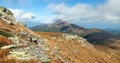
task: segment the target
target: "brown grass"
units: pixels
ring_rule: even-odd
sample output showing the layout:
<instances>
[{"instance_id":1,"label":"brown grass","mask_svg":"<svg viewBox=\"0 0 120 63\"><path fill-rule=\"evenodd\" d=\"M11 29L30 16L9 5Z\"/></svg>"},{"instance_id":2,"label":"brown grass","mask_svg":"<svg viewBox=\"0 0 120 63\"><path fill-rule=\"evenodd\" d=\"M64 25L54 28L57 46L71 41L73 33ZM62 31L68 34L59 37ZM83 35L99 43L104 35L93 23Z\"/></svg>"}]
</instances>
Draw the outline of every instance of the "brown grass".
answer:
<instances>
[{"instance_id":1,"label":"brown grass","mask_svg":"<svg viewBox=\"0 0 120 63\"><path fill-rule=\"evenodd\" d=\"M4 37L0 37L0 47L10 44L12 44L12 42L6 38Z\"/></svg>"},{"instance_id":2,"label":"brown grass","mask_svg":"<svg viewBox=\"0 0 120 63\"><path fill-rule=\"evenodd\" d=\"M68 39L68 40L62 37L62 33L48 32L36 32L36 33L41 35L43 38L48 39L47 45L52 49L55 47L53 46L56 46L60 48L61 49L59 53L57 53L53 56L52 57L53 59L55 55L58 54L62 55L62 59L62 60L66 61L65 60L68 62L72 62L71 61L75 63L119 63L120 61L120 60L115 58L115 57L110 54L100 50L94 50L94 48L88 47L84 47L80 46L80 42L79 44L76 39ZM61 60L61 59L59 60L54 60L54 58L52 62L55 63L60 63L58 62L63 63L59 61ZM52 39L52 37L56 37L56 39ZM61 39L61 40L59 43L58 40ZM76 50L76 53L73 51Z\"/></svg>"},{"instance_id":3,"label":"brown grass","mask_svg":"<svg viewBox=\"0 0 120 63\"><path fill-rule=\"evenodd\" d=\"M5 59L0 59L0 63L40 63L40 61L32 59L30 60L21 60L13 59L3 58Z\"/></svg>"}]
</instances>

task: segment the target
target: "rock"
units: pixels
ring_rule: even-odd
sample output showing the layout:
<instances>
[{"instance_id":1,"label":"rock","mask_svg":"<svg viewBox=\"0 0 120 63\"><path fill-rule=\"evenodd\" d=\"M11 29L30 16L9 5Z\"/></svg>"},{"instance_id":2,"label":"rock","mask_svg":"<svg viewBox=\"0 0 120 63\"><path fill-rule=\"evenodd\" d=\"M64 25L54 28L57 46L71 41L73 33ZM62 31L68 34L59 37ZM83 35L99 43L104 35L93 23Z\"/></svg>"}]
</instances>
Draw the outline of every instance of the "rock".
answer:
<instances>
[{"instance_id":1,"label":"rock","mask_svg":"<svg viewBox=\"0 0 120 63\"><path fill-rule=\"evenodd\" d=\"M12 55L8 55L13 57L15 57L13 58L23 59L24 59L24 60L29 58L29 54L27 54L23 51L12 51L8 52ZM20 58L18 58L18 57L19 57ZM23 57L24 57L25 58L23 58Z\"/></svg>"},{"instance_id":2,"label":"rock","mask_svg":"<svg viewBox=\"0 0 120 63\"><path fill-rule=\"evenodd\" d=\"M4 7L0 7L0 11L1 11L9 15L13 16L13 13L9 10Z\"/></svg>"},{"instance_id":3,"label":"rock","mask_svg":"<svg viewBox=\"0 0 120 63\"><path fill-rule=\"evenodd\" d=\"M20 40L18 36L15 35L15 36L7 38L15 43L19 43Z\"/></svg>"},{"instance_id":4,"label":"rock","mask_svg":"<svg viewBox=\"0 0 120 63\"><path fill-rule=\"evenodd\" d=\"M63 33L65 34L61 35L67 39L73 39L79 37L76 35L69 34Z\"/></svg>"},{"instance_id":5,"label":"rock","mask_svg":"<svg viewBox=\"0 0 120 63\"><path fill-rule=\"evenodd\" d=\"M16 46L14 45L7 45L9 46L4 46L0 48L2 49L7 49L14 48Z\"/></svg>"},{"instance_id":6,"label":"rock","mask_svg":"<svg viewBox=\"0 0 120 63\"><path fill-rule=\"evenodd\" d=\"M1 47L1 49L7 49L16 48L20 46L24 46L21 44L11 44L13 45L9 45Z\"/></svg>"},{"instance_id":7,"label":"rock","mask_svg":"<svg viewBox=\"0 0 120 63\"><path fill-rule=\"evenodd\" d=\"M33 43L39 44L39 43L43 44L44 40L41 39L31 35L28 35L28 40L30 40L30 42L35 42Z\"/></svg>"},{"instance_id":8,"label":"rock","mask_svg":"<svg viewBox=\"0 0 120 63\"><path fill-rule=\"evenodd\" d=\"M12 12L9 10L3 7L0 7L0 19L1 19L9 24L13 26L15 23L16 25L15 19Z\"/></svg>"},{"instance_id":9,"label":"rock","mask_svg":"<svg viewBox=\"0 0 120 63\"><path fill-rule=\"evenodd\" d=\"M27 25L22 22L18 22L19 25L26 27Z\"/></svg>"},{"instance_id":10,"label":"rock","mask_svg":"<svg viewBox=\"0 0 120 63\"><path fill-rule=\"evenodd\" d=\"M49 55L48 55L42 50L38 47L38 48L34 45L31 46L23 48L15 49L11 50L10 55L8 55L19 59L32 59L33 58L41 60L41 62L49 62L50 60Z\"/></svg>"},{"instance_id":11,"label":"rock","mask_svg":"<svg viewBox=\"0 0 120 63\"><path fill-rule=\"evenodd\" d=\"M54 46L54 48L52 49L50 54L54 54L60 51L62 49L58 48L60 47Z\"/></svg>"},{"instance_id":12,"label":"rock","mask_svg":"<svg viewBox=\"0 0 120 63\"><path fill-rule=\"evenodd\" d=\"M58 39L55 37L50 37L53 39Z\"/></svg>"},{"instance_id":13,"label":"rock","mask_svg":"<svg viewBox=\"0 0 120 63\"><path fill-rule=\"evenodd\" d=\"M63 40L59 39L56 41L60 42Z\"/></svg>"},{"instance_id":14,"label":"rock","mask_svg":"<svg viewBox=\"0 0 120 63\"><path fill-rule=\"evenodd\" d=\"M51 49L46 45L44 40L42 39L38 39L37 42L39 46L41 49L47 51Z\"/></svg>"},{"instance_id":15,"label":"rock","mask_svg":"<svg viewBox=\"0 0 120 63\"><path fill-rule=\"evenodd\" d=\"M31 41L29 42L33 42L37 44L38 44L38 38L33 36L29 36L28 39L29 40Z\"/></svg>"},{"instance_id":16,"label":"rock","mask_svg":"<svg viewBox=\"0 0 120 63\"><path fill-rule=\"evenodd\" d=\"M20 35L24 35L25 36L29 34L25 32L24 32L20 32Z\"/></svg>"}]
</instances>

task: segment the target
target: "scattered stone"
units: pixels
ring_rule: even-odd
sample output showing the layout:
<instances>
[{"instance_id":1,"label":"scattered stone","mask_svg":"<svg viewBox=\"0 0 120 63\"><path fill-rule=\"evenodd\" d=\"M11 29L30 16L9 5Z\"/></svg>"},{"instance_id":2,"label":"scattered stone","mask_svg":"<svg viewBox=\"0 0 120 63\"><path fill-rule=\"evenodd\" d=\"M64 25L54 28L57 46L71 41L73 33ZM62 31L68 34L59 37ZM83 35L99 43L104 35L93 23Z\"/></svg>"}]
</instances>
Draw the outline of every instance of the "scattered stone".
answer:
<instances>
[{"instance_id":1,"label":"scattered stone","mask_svg":"<svg viewBox=\"0 0 120 63\"><path fill-rule=\"evenodd\" d=\"M56 41L60 42L63 40L59 39Z\"/></svg>"},{"instance_id":2,"label":"scattered stone","mask_svg":"<svg viewBox=\"0 0 120 63\"><path fill-rule=\"evenodd\" d=\"M29 46L29 47L22 48L11 50L10 55L8 56L12 56L20 59L30 59L34 58L39 59L43 62L49 62L50 60L49 55L48 55L42 50L38 47L37 48L34 44L33 46Z\"/></svg>"},{"instance_id":3,"label":"scattered stone","mask_svg":"<svg viewBox=\"0 0 120 63\"><path fill-rule=\"evenodd\" d=\"M66 38L69 39L79 38L78 37L77 35L67 34L65 33L61 36Z\"/></svg>"},{"instance_id":4,"label":"scattered stone","mask_svg":"<svg viewBox=\"0 0 120 63\"><path fill-rule=\"evenodd\" d=\"M15 43L19 43L20 40L18 36L16 35L12 37L7 38L10 40L14 42Z\"/></svg>"},{"instance_id":5,"label":"scattered stone","mask_svg":"<svg viewBox=\"0 0 120 63\"><path fill-rule=\"evenodd\" d=\"M1 19L9 24L13 26L15 23L16 25L15 19L12 12L9 10L3 7L0 7L0 19Z\"/></svg>"},{"instance_id":6,"label":"scattered stone","mask_svg":"<svg viewBox=\"0 0 120 63\"><path fill-rule=\"evenodd\" d=\"M27 25L22 22L18 22L19 25L26 27Z\"/></svg>"},{"instance_id":7,"label":"scattered stone","mask_svg":"<svg viewBox=\"0 0 120 63\"><path fill-rule=\"evenodd\" d=\"M8 56L12 56L12 57L25 60L26 59L31 59L29 58L30 56L30 55L25 53L24 51L18 51L20 52L16 51L18 52L14 51L11 51L8 53L12 54ZM24 58L23 59L23 57L24 57Z\"/></svg>"},{"instance_id":8,"label":"scattered stone","mask_svg":"<svg viewBox=\"0 0 120 63\"><path fill-rule=\"evenodd\" d=\"M1 47L1 49L7 49L16 48L20 46L23 46L23 44L11 44L13 45L9 45Z\"/></svg>"},{"instance_id":9,"label":"scattered stone","mask_svg":"<svg viewBox=\"0 0 120 63\"><path fill-rule=\"evenodd\" d=\"M50 37L53 39L58 39L55 37Z\"/></svg>"},{"instance_id":10,"label":"scattered stone","mask_svg":"<svg viewBox=\"0 0 120 63\"><path fill-rule=\"evenodd\" d=\"M54 54L60 51L62 49L58 48L60 47L54 46L54 48L52 49L50 54Z\"/></svg>"},{"instance_id":11,"label":"scattered stone","mask_svg":"<svg viewBox=\"0 0 120 63\"><path fill-rule=\"evenodd\" d=\"M28 33L24 32L20 32L20 35L24 35L25 36L30 35Z\"/></svg>"}]
</instances>

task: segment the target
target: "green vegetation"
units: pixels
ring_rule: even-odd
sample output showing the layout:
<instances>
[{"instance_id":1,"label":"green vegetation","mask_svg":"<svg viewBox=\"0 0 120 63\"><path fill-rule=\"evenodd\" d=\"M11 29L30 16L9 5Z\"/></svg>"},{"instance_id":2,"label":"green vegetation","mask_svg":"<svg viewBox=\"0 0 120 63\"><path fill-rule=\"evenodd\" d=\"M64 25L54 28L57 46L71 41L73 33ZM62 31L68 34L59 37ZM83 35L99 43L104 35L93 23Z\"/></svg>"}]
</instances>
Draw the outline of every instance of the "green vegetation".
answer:
<instances>
[{"instance_id":1,"label":"green vegetation","mask_svg":"<svg viewBox=\"0 0 120 63\"><path fill-rule=\"evenodd\" d=\"M0 47L4 46L5 44L4 43L0 41Z\"/></svg>"},{"instance_id":2,"label":"green vegetation","mask_svg":"<svg viewBox=\"0 0 120 63\"><path fill-rule=\"evenodd\" d=\"M7 37L8 37L12 36L8 33L0 30L0 35Z\"/></svg>"},{"instance_id":3,"label":"green vegetation","mask_svg":"<svg viewBox=\"0 0 120 63\"><path fill-rule=\"evenodd\" d=\"M104 31L100 31L102 32L97 32L89 34L83 37L86 38L90 43L97 44L101 44L101 45L105 43L107 39L111 38L113 36L109 33Z\"/></svg>"},{"instance_id":4,"label":"green vegetation","mask_svg":"<svg viewBox=\"0 0 120 63\"><path fill-rule=\"evenodd\" d=\"M54 32L52 31L56 32L60 32L60 29L58 28L33 28L32 30L36 31L47 32Z\"/></svg>"}]
</instances>

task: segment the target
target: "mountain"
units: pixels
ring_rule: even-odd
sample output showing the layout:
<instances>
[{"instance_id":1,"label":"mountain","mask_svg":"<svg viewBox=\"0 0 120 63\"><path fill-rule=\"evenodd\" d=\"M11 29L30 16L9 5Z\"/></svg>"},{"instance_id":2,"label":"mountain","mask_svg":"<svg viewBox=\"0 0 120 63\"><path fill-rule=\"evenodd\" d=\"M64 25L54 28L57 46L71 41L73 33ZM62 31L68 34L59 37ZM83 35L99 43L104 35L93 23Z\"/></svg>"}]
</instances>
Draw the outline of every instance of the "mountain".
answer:
<instances>
[{"instance_id":1,"label":"mountain","mask_svg":"<svg viewBox=\"0 0 120 63\"><path fill-rule=\"evenodd\" d=\"M39 31L48 32L62 32L75 34L78 33L78 34L82 34L86 32L85 30L87 30L85 28L78 26L74 24L69 23L62 20L58 20L54 23L50 24L46 24L34 26L29 29L31 29L35 31Z\"/></svg>"},{"instance_id":2,"label":"mountain","mask_svg":"<svg viewBox=\"0 0 120 63\"><path fill-rule=\"evenodd\" d=\"M115 56L117 55L113 53L112 54L104 51L103 50L99 50L97 49L92 45L85 39L77 35L69 34L65 33L53 32L34 32L27 28L26 28L25 24L18 22L15 20L12 14L12 12L7 9L3 7L0 7L0 63L120 63L119 56ZM67 25L69 25L68 23Z\"/></svg>"},{"instance_id":3,"label":"mountain","mask_svg":"<svg viewBox=\"0 0 120 63\"><path fill-rule=\"evenodd\" d=\"M102 31L98 32L94 32L89 34L83 37L85 38L91 43L95 44L99 44L103 45L103 44L107 43L108 40L113 37L113 34L105 31L100 30Z\"/></svg>"},{"instance_id":4,"label":"mountain","mask_svg":"<svg viewBox=\"0 0 120 63\"><path fill-rule=\"evenodd\" d=\"M65 33L76 34L82 37L87 39L90 43L97 44L104 44L107 40L113 36L113 34L109 32L99 29L94 28L92 29L88 29L77 25L66 22L62 20L57 20L55 23L49 24L38 25L30 28L31 29L34 31L49 32L61 32Z\"/></svg>"},{"instance_id":5,"label":"mountain","mask_svg":"<svg viewBox=\"0 0 120 63\"><path fill-rule=\"evenodd\" d=\"M111 32L115 34L120 34L120 29L118 28L105 28L102 30L105 30Z\"/></svg>"}]
</instances>

